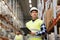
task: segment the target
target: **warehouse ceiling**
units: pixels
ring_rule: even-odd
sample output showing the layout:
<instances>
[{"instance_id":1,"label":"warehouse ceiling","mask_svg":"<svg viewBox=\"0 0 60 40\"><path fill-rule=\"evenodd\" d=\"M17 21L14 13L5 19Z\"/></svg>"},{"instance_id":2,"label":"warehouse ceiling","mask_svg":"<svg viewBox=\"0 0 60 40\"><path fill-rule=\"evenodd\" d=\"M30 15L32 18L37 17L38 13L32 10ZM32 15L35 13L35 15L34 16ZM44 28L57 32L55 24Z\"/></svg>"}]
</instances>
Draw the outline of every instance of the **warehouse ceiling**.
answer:
<instances>
[{"instance_id":1,"label":"warehouse ceiling","mask_svg":"<svg viewBox=\"0 0 60 40\"><path fill-rule=\"evenodd\" d=\"M31 19L30 15L29 14L29 8L30 10L29 4L29 0L18 0L18 2L21 7L21 8L23 15L24 22ZM36 8L37 4L37 0L31 0L32 2L32 6L35 6Z\"/></svg>"}]
</instances>

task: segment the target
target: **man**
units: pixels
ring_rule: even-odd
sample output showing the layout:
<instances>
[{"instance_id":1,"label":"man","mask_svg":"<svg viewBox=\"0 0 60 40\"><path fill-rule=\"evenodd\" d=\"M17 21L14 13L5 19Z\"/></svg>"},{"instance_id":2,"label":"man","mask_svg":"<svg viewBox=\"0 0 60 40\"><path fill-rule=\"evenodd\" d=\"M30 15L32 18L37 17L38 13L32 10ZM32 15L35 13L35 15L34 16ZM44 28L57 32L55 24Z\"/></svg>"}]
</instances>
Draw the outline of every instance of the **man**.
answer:
<instances>
[{"instance_id":1,"label":"man","mask_svg":"<svg viewBox=\"0 0 60 40\"><path fill-rule=\"evenodd\" d=\"M31 30L31 34L29 35L28 40L42 40L42 39L41 35L45 34L46 30L46 27L43 21L39 19L38 18L38 9L36 7L32 7L30 10L30 14L32 18L32 20L30 20L30 21L26 23L26 27Z\"/></svg>"},{"instance_id":2,"label":"man","mask_svg":"<svg viewBox=\"0 0 60 40\"><path fill-rule=\"evenodd\" d=\"M23 40L23 34L22 36L21 32L17 31L16 34L15 38L13 39L16 40Z\"/></svg>"}]
</instances>

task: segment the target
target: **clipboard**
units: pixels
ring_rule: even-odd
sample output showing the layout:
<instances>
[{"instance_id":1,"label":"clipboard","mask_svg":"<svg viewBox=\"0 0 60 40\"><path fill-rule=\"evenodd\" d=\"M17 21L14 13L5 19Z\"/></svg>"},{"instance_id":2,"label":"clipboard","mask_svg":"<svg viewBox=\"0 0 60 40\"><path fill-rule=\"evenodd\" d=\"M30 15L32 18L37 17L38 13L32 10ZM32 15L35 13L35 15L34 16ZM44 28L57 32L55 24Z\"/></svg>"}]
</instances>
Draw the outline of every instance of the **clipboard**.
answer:
<instances>
[{"instance_id":1,"label":"clipboard","mask_svg":"<svg viewBox=\"0 0 60 40\"><path fill-rule=\"evenodd\" d=\"M24 28L19 28L26 34L30 34L31 31L26 27L22 27Z\"/></svg>"}]
</instances>

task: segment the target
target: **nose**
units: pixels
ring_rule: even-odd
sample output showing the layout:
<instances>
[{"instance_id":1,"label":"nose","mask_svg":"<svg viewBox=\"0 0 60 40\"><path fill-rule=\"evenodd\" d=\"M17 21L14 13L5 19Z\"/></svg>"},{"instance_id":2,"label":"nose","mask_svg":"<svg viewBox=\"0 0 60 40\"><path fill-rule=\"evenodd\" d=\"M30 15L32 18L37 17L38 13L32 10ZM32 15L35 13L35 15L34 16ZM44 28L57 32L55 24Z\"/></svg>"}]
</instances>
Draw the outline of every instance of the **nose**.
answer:
<instances>
[{"instance_id":1,"label":"nose","mask_svg":"<svg viewBox=\"0 0 60 40\"><path fill-rule=\"evenodd\" d=\"M35 12L34 15L36 15Z\"/></svg>"}]
</instances>

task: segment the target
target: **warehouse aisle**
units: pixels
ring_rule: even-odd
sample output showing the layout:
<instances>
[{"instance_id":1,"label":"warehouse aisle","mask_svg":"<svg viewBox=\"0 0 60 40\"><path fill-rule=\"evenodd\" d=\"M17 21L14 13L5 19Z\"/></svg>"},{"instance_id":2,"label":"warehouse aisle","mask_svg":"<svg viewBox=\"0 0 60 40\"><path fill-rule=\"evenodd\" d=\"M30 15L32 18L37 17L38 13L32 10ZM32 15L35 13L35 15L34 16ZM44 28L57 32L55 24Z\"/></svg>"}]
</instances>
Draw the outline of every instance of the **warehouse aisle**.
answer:
<instances>
[{"instance_id":1,"label":"warehouse aisle","mask_svg":"<svg viewBox=\"0 0 60 40\"><path fill-rule=\"evenodd\" d=\"M27 22L32 19L29 13L31 12L29 10L33 7L39 8L38 9L38 18L44 21L45 25L46 25L47 31L46 37L47 38L43 37L43 40L60 40L60 0L0 0L0 40L14 40L15 37L17 33L18 35L20 31L22 35L22 39L20 40L27 40L28 37L25 35L24 36L24 32L20 29L26 27L25 23L26 25L26 21ZM19 31L19 32L18 33L18 31ZM21 36L21 35L20 34L20 36Z\"/></svg>"}]
</instances>

